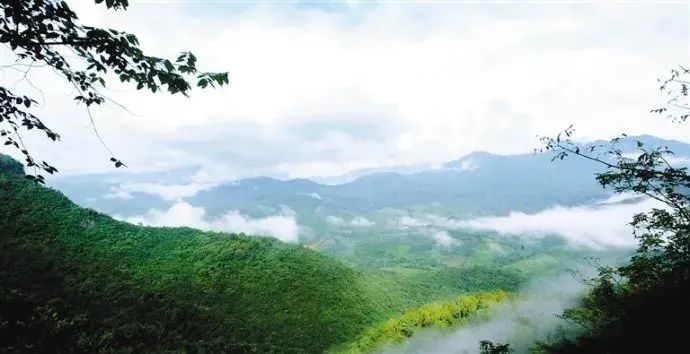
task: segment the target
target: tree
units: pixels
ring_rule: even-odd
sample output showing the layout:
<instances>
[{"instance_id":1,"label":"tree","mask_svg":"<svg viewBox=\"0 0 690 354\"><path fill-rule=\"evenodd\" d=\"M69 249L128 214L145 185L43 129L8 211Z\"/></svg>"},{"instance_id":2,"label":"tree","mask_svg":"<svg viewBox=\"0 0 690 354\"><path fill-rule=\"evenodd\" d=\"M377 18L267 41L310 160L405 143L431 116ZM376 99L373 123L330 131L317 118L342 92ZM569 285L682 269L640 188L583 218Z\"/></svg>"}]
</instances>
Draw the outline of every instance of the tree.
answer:
<instances>
[{"instance_id":1,"label":"tree","mask_svg":"<svg viewBox=\"0 0 690 354\"><path fill-rule=\"evenodd\" d=\"M670 164L668 157L674 154L665 146L647 147L640 141L635 142L639 153L636 158L632 158L616 145L627 135L613 139L610 145L600 145L581 147L569 139L574 131L572 126L554 138L543 138L546 150L555 152L554 159L563 159L569 155L573 155L595 161L603 165L608 169L595 177L604 188L610 188L617 193L632 193L656 200L664 206L635 216L631 223L635 229L635 236L639 241L639 249L629 265L620 269L620 273L636 286L651 287L664 279L663 275L672 272L685 270L684 274L677 274L686 277L690 263L690 177L687 167ZM681 68L672 70L670 78L662 82L660 89L671 97L663 106L650 112L660 114L680 125L687 120L690 109L688 101L688 90L690 69Z\"/></svg>"},{"instance_id":2,"label":"tree","mask_svg":"<svg viewBox=\"0 0 690 354\"><path fill-rule=\"evenodd\" d=\"M494 343L490 341L486 340L482 340L480 343L480 354L508 354L513 353L509 346L509 344Z\"/></svg>"},{"instance_id":3,"label":"tree","mask_svg":"<svg viewBox=\"0 0 690 354\"><path fill-rule=\"evenodd\" d=\"M10 157L2 154L0 154L0 173L5 173L19 175L24 175L23 167L21 164Z\"/></svg>"},{"instance_id":4,"label":"tree","mask_svg":"<svg viewBox=\"0 0 690 354\"><path fill-rule=\"evenodd\" d=\"M593 291L583 299L582 306L567 310L563 316L584 326L590 333L578 341L550 348L554 352L644 352L649 351L662 352L684 341L683 328L674 321L684 321L690 313L687 297L690 293L690 176L686 167L672 163L670 157L674 153L664 146L650 147L639 141L634 144L639 153L633 159L620 148L619 143L630 142L626 135L613 139L609 145L581 146L571 140L574 131L572 126L555 137L543 137L544 150L553 152L556 160L572 155L598 162L606 167L606 171L595 176L602 186L620 194L630 193L659 201L660 207L635 215L631 223L639 246L627 265L615 268L600 266L598 278L593 279ZM690 111L688 99L690 71L682 66L671 71L670 77L660 82L660 90L669 97L663 106L650 111L681 125L687 121Z\"/></svg>"},{"instance_id":5,"label":"tree","mask_svg":"<svg viewBox=\"0 0 690 354\"><path fill-rule=\"evenodd\" d=\"M190 52L183 52L174 60L152 56L143 52L135 35L117 30L87 26L80 23L76 13L72 11L65 1L55 0L3 0L0 4L0 42L11 49L16 57L15 63L0 68L20 71L26 77L32 67L48 66L75 88L76 103L85 105L87 113L93 124L90 107L102 104L109 100L101 91L106 86L108 75L115 74L120 81L134 84L138 90L146 89L154 93L161 91L188 96L193 80L200 89L229 83L228 72L201 72L196 68L197 57ZM0 86L0 134L6 146L16 149L24 155L27 167L33 168L35 173L27 177L43 183L45 178L39 174L39 170L52 174L58 171L55 167L34 157L23 142L22 135L25 131L36 129L44 133L47 138L55 142L60 139L59 134L48 127L33 112L39 103L31 97L13 92L5 86ZM104 3L110 10L127 10L129 0L95 0L96 4ZM108 148L114 167L124 166L123 162L114 156ZM96 129L93 131L106 148Z\"/></svg>"}]
</instances>

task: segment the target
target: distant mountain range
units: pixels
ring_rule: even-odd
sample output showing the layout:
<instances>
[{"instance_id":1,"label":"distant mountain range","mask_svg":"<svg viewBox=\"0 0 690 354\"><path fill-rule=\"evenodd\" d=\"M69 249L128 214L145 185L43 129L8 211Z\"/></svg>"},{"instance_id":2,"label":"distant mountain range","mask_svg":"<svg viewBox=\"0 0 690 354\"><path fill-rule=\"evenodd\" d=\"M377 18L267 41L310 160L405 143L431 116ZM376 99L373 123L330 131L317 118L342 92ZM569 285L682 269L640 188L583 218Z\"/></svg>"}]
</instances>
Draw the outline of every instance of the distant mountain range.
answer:
<instances>
[{"instance_id":1,"label":"distant mountain range","mask_svg":"<svg viewBox=\"0 0 690 354\"><path fill-rule=\"evenodd\" d=\"M51 186L62 191L78 203L110 214L123 215L141 214L152 208L163 209L180 200L205 208L208 215L219 215L231 209L258 215L285 205L302 216L316 212L331 215L360 215L384 209L421 209L430 208L450 210L456 215L502 215L511 211L534 212L556 205L582 204L609 196L594 179L595 173L602 171L602 166L587 160L574 157L559 161L551 161L553 155L546 153L532 153L508 155L499 155L486 152L474 152L435 168L422 165L357 171L340 178L346 183L331 184L339 178L280 180L268 177L250 178L211 186L203 185L190 185L190 178L198 169L193 167L172 171L138 174L125 173L60 177L49 182ZM632 153L638 140L650 147L666 145L676 154L679 163L686 163L690 157L690 144L647 136L625 138L618 144L624 151ZM588 144L607 144L604 140ZM164 195L167 190L173 195Z\"/></svg>"}]
</instances>

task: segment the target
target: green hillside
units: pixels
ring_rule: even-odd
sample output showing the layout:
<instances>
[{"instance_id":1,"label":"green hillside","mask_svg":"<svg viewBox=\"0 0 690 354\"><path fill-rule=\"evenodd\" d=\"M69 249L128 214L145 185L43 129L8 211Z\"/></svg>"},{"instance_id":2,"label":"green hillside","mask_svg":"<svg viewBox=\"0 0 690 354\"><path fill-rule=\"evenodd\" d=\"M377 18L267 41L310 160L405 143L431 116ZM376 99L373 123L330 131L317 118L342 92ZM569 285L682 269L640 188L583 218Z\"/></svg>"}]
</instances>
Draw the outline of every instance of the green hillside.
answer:
<instances>
[{"instance_id":1,"label":"green hillside","mask_svg":"<svg viewBox=\"0 0 690 354\"><path fill-rule=\"evenodd\" d=\"M422 264L410 268L393 262L390 267L370 267L356 262L348 265L304 246L284 243L272 238L201 231L189 228L163 228L136 226L76 205L59 192L25 179L21 164L0 154L0 246L3 255L0 259L0 351L98 352L102 351L153 352L173 350L223 352L319 352L348 345L404 314L440 301L455 301L458 295L500 289L511 292L518 291L526 279L519 271L499 268L495 264L458 266ZM375 258L389 258L384 254L371 254ZM411 249L418 256L423 258L423 252Z\"/></svg>"},{"instance_id":2,"label":"green hillside","mask_svg":"<svg viewBox=\"0 0 690 354\"><path fill-rule=\"evenodd\" d=\"M274 239L204 232L186 228L159 228L134 226L75 205L60 193L25 180L16 164L4 157L0 157L0 232L0 336L1 350L88 352L108 350L151 351L176 349L220 351L291 352L321 352L327 348L352 338L371 324L386 318L391 312L390 303L383 291L368 283L362 274L320 254L300 246L285 244Z\"/></svg>"},{"instance_id":3,"label":"green hillside","mask_svg":"<svg viewBox=\"0 0 690 354\"><path fill-rule=\"evenodd\" d=\"M334 352L351 353L361 353L372 352L388 344L399 343L428 328L445 329L453 329L467 323L469 318L476 317L496 303L508 300L509 295L501 290L490 292L483 292L472 295L460 296L450 301L434 303L430 303L406 312L400 316L392 318L365 331L360 337L344 346L335 348Z\"/></svg>"}]
</instances>

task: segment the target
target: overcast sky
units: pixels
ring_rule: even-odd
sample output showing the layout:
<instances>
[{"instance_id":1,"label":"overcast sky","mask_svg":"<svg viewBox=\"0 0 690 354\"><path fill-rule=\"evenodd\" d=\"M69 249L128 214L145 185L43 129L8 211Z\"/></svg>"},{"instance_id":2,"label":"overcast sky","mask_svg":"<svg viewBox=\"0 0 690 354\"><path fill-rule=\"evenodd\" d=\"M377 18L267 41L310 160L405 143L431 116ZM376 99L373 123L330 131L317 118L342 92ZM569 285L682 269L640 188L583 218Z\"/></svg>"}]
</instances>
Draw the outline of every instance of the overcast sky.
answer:
<instances>
[{"instance_id":1,"label":"overcast sky","mask_svg":"<svg viewBox=\"0 0 690 354\"><path fill-rule=\"evenodd\" d=\"M607 138L620 133L648 133L690 142L688 131L647 113L661 101L655 82L677 64L686 63L690 53L688 2L584 3L547 1L506 3L458 2L313 2L301 3L214 1L132 1L129 11L115 13L85 0L71 0L70 4L87 24L116 28L137 34L144 49L157 56L175 57L180 50L192 50L199 58L199 66L206 70L229 70L232 85L221 89L192 92L191 98L146 94L114 83L106 94L127 107L129 112L111 104L94 110L97 126L106 142L133 172L197 165L203 166L205 179L225 179L251 175L302 177L336 175L364 167L446 161L477 149L500 153L527 152L538 146L536 135L551 134L574 123L581 139ZM64 141L52 145L41 139L30 139L31 147L44 159L52 162L66 174L112 171L108 156L92 132L84 108L73 104L73 92L50 72L35 68L30 74L33 83L43 88L43 96L4 70L2 84L32 94L45 104L39 113L49 125L62 134ZM0 59L5 65L13 59L5 48Z\"/></svg>"}]
</instances>

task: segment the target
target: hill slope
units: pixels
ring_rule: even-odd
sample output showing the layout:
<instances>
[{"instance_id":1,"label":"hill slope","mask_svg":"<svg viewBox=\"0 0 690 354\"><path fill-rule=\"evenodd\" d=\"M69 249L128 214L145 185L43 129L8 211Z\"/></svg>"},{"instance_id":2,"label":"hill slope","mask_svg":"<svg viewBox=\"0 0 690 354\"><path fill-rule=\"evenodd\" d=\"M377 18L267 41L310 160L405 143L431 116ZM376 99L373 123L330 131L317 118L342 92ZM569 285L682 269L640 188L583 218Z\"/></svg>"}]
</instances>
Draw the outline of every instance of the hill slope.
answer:
<instances>
[{"instance_id":1,"label":"hill slope","mask_svg":"<svg viewBox=\"0 0 690 354\"><path fill-rule=\"evenodd\" d=\"M187 228L158 228L134 226L75 205L60 193L25 180L15 164L0 156L0 221L0 245L3 255L0 260L0 350L87 352L110 350L153 351L186 348L193 351L204 348L211 351L302 352L318 352L353 337L373 322L385 318L387 307L383 292L366 283L362 275L333 260L300 246L285 244L273 239L203 232Z\"/></svg>"}]
</instances>

